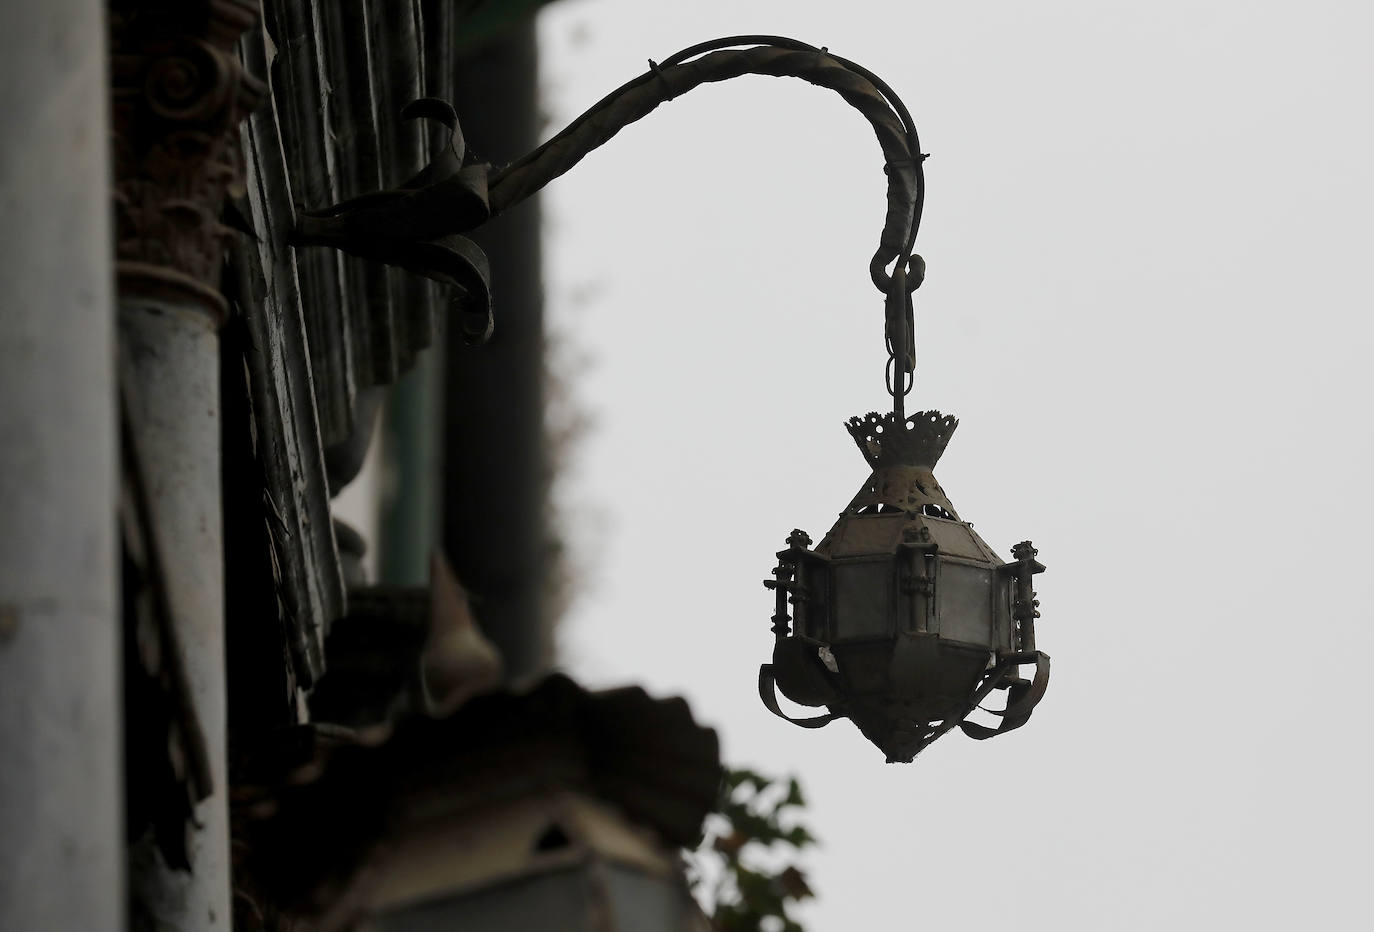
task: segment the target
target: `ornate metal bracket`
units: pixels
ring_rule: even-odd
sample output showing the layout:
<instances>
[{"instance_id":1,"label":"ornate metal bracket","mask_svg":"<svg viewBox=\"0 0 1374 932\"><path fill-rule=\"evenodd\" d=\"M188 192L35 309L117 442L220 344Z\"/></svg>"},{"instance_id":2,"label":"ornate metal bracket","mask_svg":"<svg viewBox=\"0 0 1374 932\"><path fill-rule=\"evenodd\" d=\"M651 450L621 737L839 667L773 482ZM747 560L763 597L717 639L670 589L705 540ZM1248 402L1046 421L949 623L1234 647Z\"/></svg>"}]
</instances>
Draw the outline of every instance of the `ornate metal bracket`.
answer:
<instances>
[{"instance_id":1,"label":"ornate metal bracket","mask_svg":"<svg viewBox=\"0 0 1374 932\"><path fill-rule=\"evenodd\" d=\"M463 139L452 107L430 97L409 105L402 115L436 119L453 129L453 142L430 166L399 188L372 193L320 210L300 213L293 244L330 246L356 256L393 265L462 288L466 294L462 327L470 338L482 339L489 331L490 298L485 256L464 234L536 193L629 125L663 104L701 85L749 74L795 77L835 91L869 121L883 151L888 182L886 216L878 247L870 264L870 279L888 298L888 348L899 347L901 372L910 373L915 353L905 349L910 341L910 294L921 283L925 263L910 253L919 225L924 196L923 156L908 110L888 86L869 71L822 48L775 36L736 36L700 44L677 53L611 93L534 152L499 170L480 164L464 164Z\"/></svg>"},{"instance_id":2,"label":"ornate metal bracket","mask_svg":"<svg viewBox=\"0 0 1374 932\"><path fill-rule=\"evenodd\" d=\"M296 246L329 246L359 257L402 268L457 288L463 296L458 323L469 342L485 342L492 330L489 265L483 250L461 234L477 227L491 217L487 188L489 166L482 164L464 165L465 145L456 113L449 103L431 97L413 102L402 111L402 119L433 119L451 130L450 141L425 169L397 188L370 193L322 210L300 213L291 241Z\"/></svg>"}]
</instances>

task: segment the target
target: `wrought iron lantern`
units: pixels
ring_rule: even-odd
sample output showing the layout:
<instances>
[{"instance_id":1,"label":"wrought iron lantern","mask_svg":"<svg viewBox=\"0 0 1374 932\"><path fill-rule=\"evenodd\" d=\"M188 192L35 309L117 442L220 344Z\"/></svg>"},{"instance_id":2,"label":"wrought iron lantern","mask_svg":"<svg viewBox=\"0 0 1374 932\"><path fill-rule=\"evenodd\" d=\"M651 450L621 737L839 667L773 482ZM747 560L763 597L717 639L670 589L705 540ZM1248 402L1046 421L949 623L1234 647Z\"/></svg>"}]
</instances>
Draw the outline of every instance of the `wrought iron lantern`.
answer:
<instances>
[{"instance_id":1,"label":"wrought iron lantern","mask_svg":"<svg viewBox=\"0 0 1374 932\"><path fill-rule=\"evenodd\" d=\"M1049 657L1035 648L1034 621L1039 615L1032 577L1044 571L1029 540L1013 548L1014 563L1005 563L957 512L932 473L959 421L933 410L906 416L903 403L913 384L915 365L912 295L924 279L925 261L911 251L919 227L924 187L921 158L914 159L917 169L902 255L910 257L885 274L886 254L881 247L869 268L875 284L886 293L886 384L893 411L851 418L846 426L873 472L814 551L807 533L794 529L766 586L776 592L774 662L760 666L759 693L767 709L792 723L814 729L846 716L893 762L910 762L924 747L955 727L980 740L1023 726L1048 686ZM1008 692L997 728L965 720L996 689ZM777 701L774 687L799 705L828 707L828 714L798 720L784 714ZM1033 679L1020 677L1022 665L1035 665ZM893 225L894 205L890 190L888 228Z\"/></svg>"},{"instance_id":2,"label":"wrought iron lantern","mask_svg":"<svg viewBox=\"0 0 1374 932\"><path fill-rule=\"evenodd\" d=\"M760 668L760 694L770 711L799 725L817 727L846 716L893 761L910 762L927 745L957 725L970 737L982 739L1022 726L1048 685L1049 657L1035 648L1034 620L1039 614L1031 580L1043 569L1029 540L1013 548L1014 562L1004 564L968 523L961 520L932 472L958 422L954 417L924 410L908 418L873 413L849 420L847 427L873 471L833 527L813 550L807 533L794 529L766 586L776 591L774 662ZM994 690L1009 691L998 728L965 720ZM829 715L794 720L780 711L773 684L799 705L830 707ZM1018 676L1022 664L1035 664L1033 680Z\"/></svg>"},{"instance_id":3,"label":"wrought iron lantern","mask_svg":"<svg viewBox=\"0 0 1374 932\"><path fill-rule=\"evenodd\" d=\"M810 728L847 716L886 753L889 761L910 761L924 746L956 726L976 739L1019 728L1045 690L1050 660L1035 648L1033 575L1044 570L1029 542L1016 546L1013 563L1003 563L953 508L931 472L957 422L934 411L905 416L903 399L911 390L915 362L911 297L924 278L925 262L913 252L924 201L924 155L909 111L892 89L872 72L823 48L778 36L734 36L683 49L612 92L533 152L499 169L471 159L452 107L430 97L412 103L402 115L440 121L452 130L450 144L418 175L399 186L298 215L292 243L329 247L410 270L455 287L463 296L455 322L476 343L491 333L491 302L486 257L464 234L531 196L633 122L695 87L748 74L794 77L834 91L868 120L883 151L888 210L868 275L885 297L887 385L893 412L850 420L849 429L874 472L815 550L804 532L793 531L769 586L776 589L774 662L760 669L760 694L770 711ZM996 729L965 718L996 689L1009 692ZM801 705L828 706L828 714L801 720L783 715L773 687ZM1035 665L1033 679L1021 679L1020 668Z\"/></svg>"}]
</instances>

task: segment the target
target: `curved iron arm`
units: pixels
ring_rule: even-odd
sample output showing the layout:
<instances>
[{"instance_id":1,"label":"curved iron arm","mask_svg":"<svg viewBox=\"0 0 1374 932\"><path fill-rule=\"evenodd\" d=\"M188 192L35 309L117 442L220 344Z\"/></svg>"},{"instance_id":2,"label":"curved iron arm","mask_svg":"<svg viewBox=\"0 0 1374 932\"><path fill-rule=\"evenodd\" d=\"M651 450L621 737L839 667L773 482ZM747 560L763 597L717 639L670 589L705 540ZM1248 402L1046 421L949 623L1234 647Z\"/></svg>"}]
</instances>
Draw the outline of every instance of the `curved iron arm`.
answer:
<instances>
[{"instance_id":1,"label":"curved iron arm","mask_svg":"<svg viewBox=\"0 0 1374 932\"><path fill-rule=\"evenodd\" d=\"M749 74L799 78L836 92L870 122L883 152L888 180L888 209L878 249L869 267L872 280L885 293L892 283L886 268L895 260L907 258L914 243L924 202L924 179L918 136L905 107L888 86L865 69L824 50L781 36L742 36L715 40L683 50L612 92L533 152L489 176L488 184L492 216L520 202L566 172L630 124L650 114L655 108L701 85Z\"/></svg>"},{"instance_id":2,"label":"curved iron arm","mask_svg":"<svg viewBox=\"0 0 1374 932\"><path fill-rule=\"evenodd\" d=\"M408 105L402 116L435 119L452 129L452 142L423 171L398 188L370 193L321 210L300 212L291 238L292 244L330 246L363 258L394 265L458 287L467 297L459 323L468 337L478 343L491 333L490 300L485 256L463 234L519 203L567 171L625 127L695 87L748 74L795 77L835 91L869 121L884 153L888 206L879 244L870 264L870 278L888 297L886 336L890 357L902 356L901 371L908 375L915 366L910 330L910 294L921 283L925 264L911 252L920 222L924 199L923 154L908 110L891 88L869 71L822 48L778 36L737 36L714 40L684 49L615 90L534 151L500 170L465 162L465 148L455 112L446 102L427 98ZM907 388L892 390L898 407Z\"/></svg>"}]
</instances>

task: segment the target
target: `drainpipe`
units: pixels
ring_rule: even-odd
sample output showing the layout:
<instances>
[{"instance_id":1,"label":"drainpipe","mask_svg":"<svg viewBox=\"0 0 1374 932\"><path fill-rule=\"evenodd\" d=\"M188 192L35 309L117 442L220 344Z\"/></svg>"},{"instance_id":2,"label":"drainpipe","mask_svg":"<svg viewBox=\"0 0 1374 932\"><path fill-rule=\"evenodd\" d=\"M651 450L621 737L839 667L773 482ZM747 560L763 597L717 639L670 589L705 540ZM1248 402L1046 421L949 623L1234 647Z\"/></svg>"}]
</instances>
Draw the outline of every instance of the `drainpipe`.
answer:
<instances>
[{"instance_id":1,"label":"drainpipe","mask_svg":"<svg viewBox=\"0 0 1374 932\"><path fill-rule=\"evenodd\" d=\"M0 3L0 108L7 138L0 146L0 212L6 225L0 265L0 513L0 747L0 929L119 930L124 924L119 631L116 584L116 431L103 3L92 0L47 0L43 3Z\"/></svg>"},{"instance_id":2,"label":"drainpipe","mask_svg":"<svg viewBox=\"0 0 1374 932\"><path fill-rule=\"evenodd\" d=\"M517 682L545 672L552 661L551 632L544 605L549 549L546 528L547 469L543 440L543 306L538 198L533 198L484 225L472 236L490 258L496 324L490 342L480 347L465 346L456 327L450 327L446 338L444 416L443 545L458 577L472 595L474 611L486 635L501 650L508 678ZM484 160L499 164L527 153L538 141L536 36L532 19L509 28L502 36L464 55L455 71L456 106L468 145Z\"/></svg>"}]
</instances>

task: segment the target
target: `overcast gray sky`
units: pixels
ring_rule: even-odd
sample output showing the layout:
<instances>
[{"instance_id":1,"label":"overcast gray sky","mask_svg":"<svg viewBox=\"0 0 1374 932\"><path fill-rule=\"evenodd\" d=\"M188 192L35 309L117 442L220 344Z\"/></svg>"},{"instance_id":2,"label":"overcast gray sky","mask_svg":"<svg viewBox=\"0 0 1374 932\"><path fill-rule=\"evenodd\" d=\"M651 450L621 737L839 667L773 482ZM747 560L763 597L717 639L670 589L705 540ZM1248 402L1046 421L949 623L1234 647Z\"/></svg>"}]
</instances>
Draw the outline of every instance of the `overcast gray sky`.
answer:
<instances>
[{"instance_id":1,"label":"overcast gray sky","mask_svg":"<svg viewBox=\"0 0 1374 932\"><path fill-rule=\"evenodd\" d=\"M748 78L699 89L651 114L546 192L549 316L579 407L594 418L563 489L582 594L561 635L565 665L594 686L638 681L657 694L682 694L721 735L729 762L803 776L822 848L808 859L818 899L804 914L815 932L855 928L1066 929L1352 929L1365 921L1370 867L1371 494L1370 375L1371 59L1374 7L1359 2L1015 2L945 3L562 0L542 14L543 80L553 130L654 59L714 36L766 31L825 45L881 74L909 103L927 152L928 204L919 244L930 270L917 299L918 375L910 406L958 414L962 422L937 473L961 513L1000 551L1029 536L1040 547L1041 644L1056 660L1050 692L1026 729L982 744L947 736L910 765L888 765L847 721L810 733L771 718L755 697L756 666L769 658L771 596L759 585L792 526L820 537L867 474L841 421L885 404L880 300L865 271L884 214L881 154L865 122L831 93L792 79Z\"/></svg>"}]
</instances>

